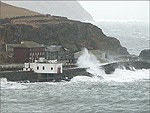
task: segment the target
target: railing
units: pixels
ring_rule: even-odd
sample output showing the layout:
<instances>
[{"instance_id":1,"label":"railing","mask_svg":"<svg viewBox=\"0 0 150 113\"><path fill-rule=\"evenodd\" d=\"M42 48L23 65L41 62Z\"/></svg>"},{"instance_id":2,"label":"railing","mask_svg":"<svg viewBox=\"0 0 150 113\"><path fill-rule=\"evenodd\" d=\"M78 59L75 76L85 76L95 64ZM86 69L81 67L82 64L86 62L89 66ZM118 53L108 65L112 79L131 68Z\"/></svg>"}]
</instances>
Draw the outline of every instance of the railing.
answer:
<instances>
[{"instance_id":1,"label":"railing","mask_svg":"<svg viewBox=\"0 0 150 113\"><path fill-rule=\"evenodd\" d=\"M77 65L74 63L63 63L63 65Z\"/></svg>"}]
</instances>

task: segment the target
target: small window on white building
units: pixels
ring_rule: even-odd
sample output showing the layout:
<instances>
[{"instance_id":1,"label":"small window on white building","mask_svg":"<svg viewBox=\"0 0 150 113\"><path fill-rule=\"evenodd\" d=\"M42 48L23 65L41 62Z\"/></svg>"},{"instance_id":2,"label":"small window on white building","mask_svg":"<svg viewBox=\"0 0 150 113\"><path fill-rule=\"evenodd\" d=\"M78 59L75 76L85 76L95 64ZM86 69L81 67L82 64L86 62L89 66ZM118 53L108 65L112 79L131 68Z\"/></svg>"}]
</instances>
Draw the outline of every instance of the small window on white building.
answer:
<instances>
[{"instance_id":1,"label":"small window on white building","mask_svg":"<svg viewBox=\"0 0 150 113\"><path fill-rule=\"evenodd\" d=\"M53 70L53 67L51 67L51 70Z\"/></svg>"},{"instance_id":2,"label":"small window on white building","mask_svg":"<svg viewBox=\"0 0 150 113\"><path fill-rule=\"evenodd\" d=\"M45 69L44 65L43 67L43 71Z\"/></svg>"},{"instance_id":3,"label":"small window on white building","mask_svg":"<svg viewBox=\"0 0 150 113\"><path fill-rule=\"evenodd\" d=\"M37 66L37 70L39 70L39 66Z\"/></svg>"}]
</instances>

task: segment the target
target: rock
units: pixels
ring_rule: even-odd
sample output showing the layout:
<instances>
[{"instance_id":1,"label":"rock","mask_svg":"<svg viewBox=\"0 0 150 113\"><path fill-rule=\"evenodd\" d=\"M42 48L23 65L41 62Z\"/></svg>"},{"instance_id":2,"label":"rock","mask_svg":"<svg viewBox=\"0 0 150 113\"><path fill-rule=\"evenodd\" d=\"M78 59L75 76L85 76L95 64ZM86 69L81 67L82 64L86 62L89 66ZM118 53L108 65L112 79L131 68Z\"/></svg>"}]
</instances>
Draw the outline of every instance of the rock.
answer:
<instances>
[{"instance_id":1,"label":"rock","mask_svg":"<svg viewBox=\"0 0 150 113\"><path fill-rule=\"evenodd\" d=\"M145 49L147 50L142 50L139 56L141 58L144 60L146 60L150 61L150 49Z\"/></svg>"},{"instance_id":2,"label":"rock","mask_svg":"<svg viewBox=\"0 0 150 113\"><path fill-rule=\"evenodd\" d=\"M144 61L132 61L134 62L129 62L129 66L131 66L135 68L136 69L150 69L150 62Z\"/></svg>"},{"instance_id":3,"label":"rock","mask_svg":"<svg viewBox=\"0 0 150 113\"><path fill-rule=\"evenodd\" d=\"M115 70L117 68L117 64L115 63L110 64L104 65L103 69L104 68L106 74L112 74Z\"/></svg>"},{"instance_id":4,"label":"rock","mask_svg":"<svg viewBox=\"0 0 150 113\"><path fill-rule=\"evenodd\" d=\"M73 77L78 76L87 76L92 77L93 75L88 72L87 72L85 68L75 68L77 69L72 69L64 70L63 72L63 76L64 80L68 81L72 79Z\"/></svg>"},{"instance_id":5,"label":"rock","mask_svg":"<svg viewBox=\"0 0 150 113\"><path fill-rule=\"evenodd\" d=\"M125 69L134 71L136 69L150 69L150 62L144 61L130 61L126 62L119 62L107 64L101 67L104 69L104 70L106 74L111 74L116 70L114 69L120 68L121 69Z\"/></svg>"}]
</instances>

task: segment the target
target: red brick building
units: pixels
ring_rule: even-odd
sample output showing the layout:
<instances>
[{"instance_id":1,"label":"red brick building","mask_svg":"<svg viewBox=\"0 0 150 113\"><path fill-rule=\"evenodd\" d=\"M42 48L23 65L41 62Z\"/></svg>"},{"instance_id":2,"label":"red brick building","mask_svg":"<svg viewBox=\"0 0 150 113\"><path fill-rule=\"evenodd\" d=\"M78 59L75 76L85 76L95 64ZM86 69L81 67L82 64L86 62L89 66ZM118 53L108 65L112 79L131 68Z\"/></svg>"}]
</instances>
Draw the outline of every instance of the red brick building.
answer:
<instances>
[{"instance_id":1,"label":"red brick building","mask_svg":"<svg viewBox=\"0 0 150 113\"><path fill-rule=\"evenodd\" d=\"M20 45L20 46L14 48L14 58L16 63L21 63L30 62L34 62L34 60L39 59L41 57L45 57L45 48L44 46L32 41L24 41L26 42L22 42Z\"/></svg>"}]
</instances>

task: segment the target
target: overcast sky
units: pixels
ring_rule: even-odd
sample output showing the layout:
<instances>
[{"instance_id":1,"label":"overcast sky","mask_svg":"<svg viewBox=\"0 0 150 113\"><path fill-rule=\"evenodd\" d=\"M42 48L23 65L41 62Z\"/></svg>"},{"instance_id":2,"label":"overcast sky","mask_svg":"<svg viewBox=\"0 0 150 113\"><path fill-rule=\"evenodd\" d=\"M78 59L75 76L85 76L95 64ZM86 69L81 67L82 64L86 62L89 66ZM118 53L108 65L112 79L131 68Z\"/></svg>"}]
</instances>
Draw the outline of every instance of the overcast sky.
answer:
<instances>
[{"instance_id":1,"label":"overcast sky","mask_svg":"<svg viewBox=\"0 0 150 113\"><path fill-rule=\"evenodd\" d=\"M105 19L109 20L113 19L124 20L128 19L139 20L149 20L149 1L79 1L79 2L84 8L86 10L93 16L94 20L101 20Z\"/></svg>"}]
</instances>

